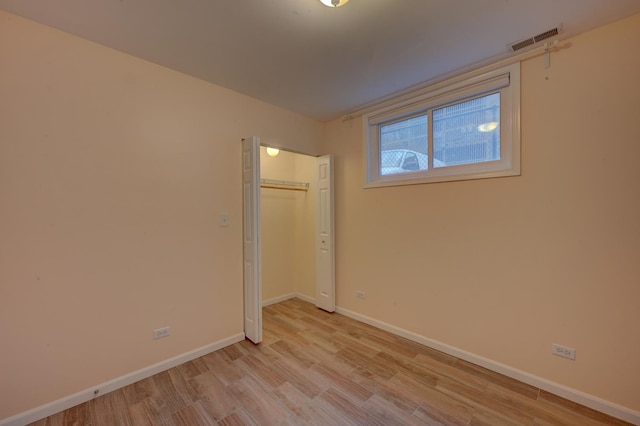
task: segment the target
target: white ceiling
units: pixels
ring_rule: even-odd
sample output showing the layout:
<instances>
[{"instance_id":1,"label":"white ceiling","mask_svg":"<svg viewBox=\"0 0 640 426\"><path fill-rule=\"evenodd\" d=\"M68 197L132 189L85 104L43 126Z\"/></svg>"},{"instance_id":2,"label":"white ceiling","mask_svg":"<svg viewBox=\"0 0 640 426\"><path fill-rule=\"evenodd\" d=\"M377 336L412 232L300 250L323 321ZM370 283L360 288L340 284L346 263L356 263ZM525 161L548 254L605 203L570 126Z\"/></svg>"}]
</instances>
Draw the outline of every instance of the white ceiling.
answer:
<instances>
[{"instance_id":1,"label":"white ceiling","mask_svg":"<svg viewBox=\"0 0 640 426\"><path fill-rule=\"evenodd\" d=\"M0 8L16 14L271 103L322 120L328 120L412 86L435 79L458 69L510 54L509 44L562 24L562 39L630 15L640 12L640 0L351 0L345 6L335 9L325 7L317 0L0 0Z\"/></svg>"}]
</instances>

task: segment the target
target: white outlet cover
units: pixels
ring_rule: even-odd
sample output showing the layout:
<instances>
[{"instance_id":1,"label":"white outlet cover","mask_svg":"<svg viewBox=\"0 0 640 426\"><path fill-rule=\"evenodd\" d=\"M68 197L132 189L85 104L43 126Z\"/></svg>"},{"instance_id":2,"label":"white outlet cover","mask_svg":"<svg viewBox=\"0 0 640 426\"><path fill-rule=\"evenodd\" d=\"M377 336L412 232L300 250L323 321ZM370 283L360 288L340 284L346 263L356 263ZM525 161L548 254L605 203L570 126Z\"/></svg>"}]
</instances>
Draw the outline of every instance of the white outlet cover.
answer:
<instances>
[{"instance_id":1,"label":"white outlet cover","mask_svg":"<svg viewBox=\"0 0 640 426\"><path fill-rule=\"evenodd\" d=\"M163 328L157 329L153 331L153 340L162 338L167 337L170 335L170 327L165 327Z\"/></svg>"},{"instance_id":2,"label":"white outlet cover","mask_svg":"<svg viewBox=\"0 0 640 426\"><path fill-rule=\"evenodd\" d=\"M576 350L562 345L556 344L552 344L552 354L572 360L576 360Z\"/></svg>"}]
</instances>

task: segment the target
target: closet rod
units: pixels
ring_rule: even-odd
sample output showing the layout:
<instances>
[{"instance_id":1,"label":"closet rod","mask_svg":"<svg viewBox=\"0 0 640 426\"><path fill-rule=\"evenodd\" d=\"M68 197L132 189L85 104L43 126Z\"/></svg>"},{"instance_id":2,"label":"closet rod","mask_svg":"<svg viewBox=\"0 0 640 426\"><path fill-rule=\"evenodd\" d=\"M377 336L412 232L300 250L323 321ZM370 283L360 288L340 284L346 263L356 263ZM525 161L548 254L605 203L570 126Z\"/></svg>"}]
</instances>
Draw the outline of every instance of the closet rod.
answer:
<instances>
[{"instance_id":1,"label":"closet rod","mask_svg":"<svg viewBox=\"0 0 640 426\"><path fill-rule=\"evenodd\" d=\"M308 191L309 183L285 181L266 179L261 179L261 187L263 188L276 189L289 190L304 191Z\"/></svg>"}]
</instances>

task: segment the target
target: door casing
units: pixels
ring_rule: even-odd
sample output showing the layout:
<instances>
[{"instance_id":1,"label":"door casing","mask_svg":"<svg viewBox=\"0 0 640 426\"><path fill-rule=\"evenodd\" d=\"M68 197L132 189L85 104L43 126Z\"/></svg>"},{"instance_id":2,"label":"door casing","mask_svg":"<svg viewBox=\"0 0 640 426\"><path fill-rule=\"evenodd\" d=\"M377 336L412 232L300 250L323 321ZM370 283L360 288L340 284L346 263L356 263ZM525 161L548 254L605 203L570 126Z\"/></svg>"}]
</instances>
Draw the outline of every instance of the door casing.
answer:
<instances>
[{"instance_id":1,"label":"door casing","mask_svg":"<svg viewBox=\"0 0 640 426\"><path fill-rule=\"evenodd\" d=\"M245 336L255 344L262 342L262 288L260 218L260 139L254 136L243 140L242 154L243 158L243 219L244 311L244 326ZM316 157L317 203L315 238L316 256L316 306L329 312L335 311L335 276L333 172L333 159L331 155Z\"/></svg>"}]
</instances>

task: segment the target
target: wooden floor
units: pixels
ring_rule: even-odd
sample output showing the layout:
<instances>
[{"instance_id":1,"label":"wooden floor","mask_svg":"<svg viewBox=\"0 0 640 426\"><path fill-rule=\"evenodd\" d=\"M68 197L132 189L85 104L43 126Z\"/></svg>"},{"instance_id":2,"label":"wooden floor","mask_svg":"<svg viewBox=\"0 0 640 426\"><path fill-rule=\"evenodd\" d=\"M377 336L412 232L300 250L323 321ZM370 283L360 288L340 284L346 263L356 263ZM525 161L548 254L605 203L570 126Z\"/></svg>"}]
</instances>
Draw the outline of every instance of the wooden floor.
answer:
<instances>
[{"instance_id":1,"label":"wooden floor","mask_svg":"<svg viewBox=\"0 0 640 426\"><path fill-rule=\"evenodd\" d=\"M264 342L256 346L247 341L238 343L37 422L33 425L368 425L581 425L628 424L530 386L337 314L329 314L298 298L264 308Z\"/></svg>"}]
</instances>

